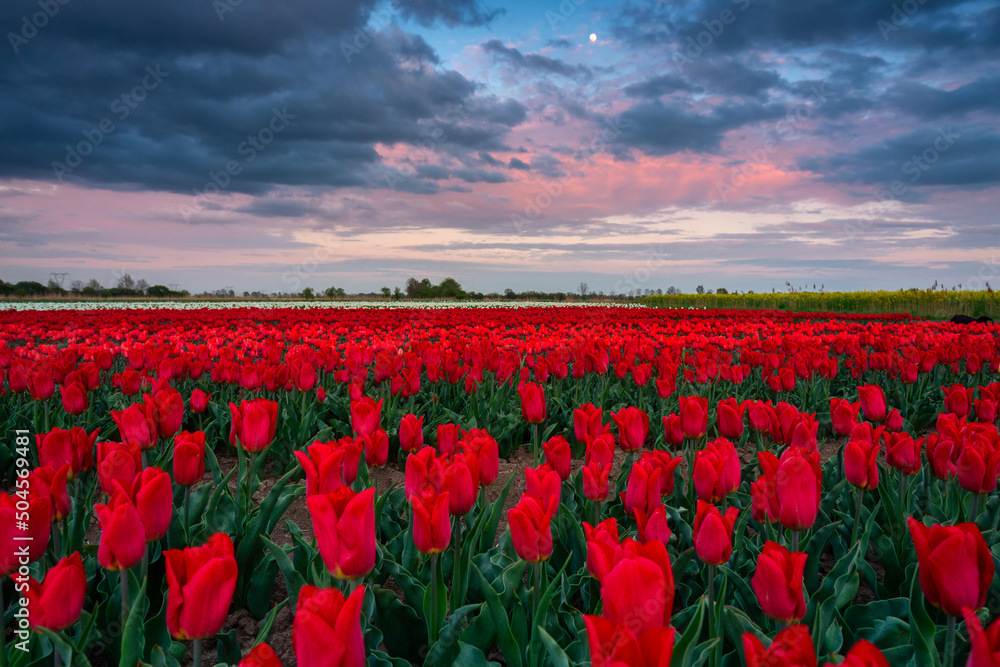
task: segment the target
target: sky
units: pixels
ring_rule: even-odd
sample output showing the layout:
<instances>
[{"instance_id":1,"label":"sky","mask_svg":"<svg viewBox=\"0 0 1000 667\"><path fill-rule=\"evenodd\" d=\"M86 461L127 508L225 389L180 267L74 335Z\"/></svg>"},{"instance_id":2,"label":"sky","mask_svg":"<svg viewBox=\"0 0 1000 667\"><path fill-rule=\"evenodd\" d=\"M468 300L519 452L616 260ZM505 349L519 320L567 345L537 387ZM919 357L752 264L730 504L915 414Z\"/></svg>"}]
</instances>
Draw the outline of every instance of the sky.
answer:
<instances>
[{"instance_id":1,"label":"sky","mask_svg":"<svg viewBox=\"0 0 1000 667\"><path fill-rule=\"evenodd\" d=\"M469 291L574 291L585 281L591 290L617 294L649 289L785 290L789 287L833 290L1000 286L1000 5L993 1L904 0L869 2L758 0L619 2L609 0L3 0L0 14L0 279L48 281L50 271L111 286L124 274L190 290L288 292L337 286L356 293L403 285L408 277L455 278Z\"/></svg>"}]
</instances>

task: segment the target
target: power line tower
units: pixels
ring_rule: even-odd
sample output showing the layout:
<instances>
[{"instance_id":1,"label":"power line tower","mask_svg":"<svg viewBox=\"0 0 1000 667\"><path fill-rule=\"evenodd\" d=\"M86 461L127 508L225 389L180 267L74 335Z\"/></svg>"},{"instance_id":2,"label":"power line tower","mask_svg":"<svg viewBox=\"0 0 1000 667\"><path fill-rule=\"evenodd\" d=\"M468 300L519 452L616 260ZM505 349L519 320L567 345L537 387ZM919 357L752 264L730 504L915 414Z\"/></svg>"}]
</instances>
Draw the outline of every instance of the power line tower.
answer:
<instances>
[{"instance_id":1,"label":"power line tower","mask_svg":"<svg viewBox=\"0 0 1000 667\"><path fill-rule=\"evenodd\" d=\"M59 285L62 290L65 279L69 276L69 272L51 272L50 276L53 281L54 282Z\"/></svg>"},{"instance_id":2,"label":"power line tower","mask_svg":"<svg viewBox=\"0 0 1000 667\"><path fill-rule=\"evenodd\" d=\"M180 285L177 283L169 283L168 286L171 291L179 291Z\"/></svg>"}]
</instances>

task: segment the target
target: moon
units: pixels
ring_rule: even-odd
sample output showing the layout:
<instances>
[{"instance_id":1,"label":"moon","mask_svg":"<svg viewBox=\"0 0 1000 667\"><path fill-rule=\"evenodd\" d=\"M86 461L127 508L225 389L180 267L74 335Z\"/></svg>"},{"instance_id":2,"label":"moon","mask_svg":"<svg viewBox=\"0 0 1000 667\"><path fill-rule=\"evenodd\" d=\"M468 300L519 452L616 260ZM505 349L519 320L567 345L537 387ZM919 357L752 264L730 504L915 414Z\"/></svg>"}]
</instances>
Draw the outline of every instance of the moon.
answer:
<instances>
[{"instance_id":1,"label":"moon","mask_svg":"<svg viewBox=\"0 0 1000 667\"><path fill-rule=\"evenodd\" d=\"M589 40L592 42L596 42L597 40L597 35L593 33L591 35L590 33Z\"/></svg>"}]
</instances>

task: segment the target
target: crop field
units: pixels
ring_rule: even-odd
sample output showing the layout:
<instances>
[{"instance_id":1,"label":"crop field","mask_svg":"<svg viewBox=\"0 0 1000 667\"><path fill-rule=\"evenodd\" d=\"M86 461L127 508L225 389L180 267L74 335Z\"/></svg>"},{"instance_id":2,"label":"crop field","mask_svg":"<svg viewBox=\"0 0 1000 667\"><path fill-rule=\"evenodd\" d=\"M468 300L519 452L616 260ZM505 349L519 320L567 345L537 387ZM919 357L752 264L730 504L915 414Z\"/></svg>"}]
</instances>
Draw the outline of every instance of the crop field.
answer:
<instances>
[{"instance_id":1,"label":"crop field","mask_svg":"<svg viewBox=\"0 0 1000 667\"><path fill-rule=\"evenodd\" d=\"M832 310L869 310L826 295L651 296L649 304L697 309L585 306L534 307L360 304L347 308L242 303L226 308L181 304L23 304L0 311L0 424L0 598L3 663L14 666L357 665L569 666L994 665L1000 640L1000 538L999 327L921 320L902 313L833 315ZM870 309L917 311L911 303L873 292ZM997 314L993 304L940 302L927 306ZM764 311L794 297L790 308L824 312Z\"/></svg>"}]
</instances>

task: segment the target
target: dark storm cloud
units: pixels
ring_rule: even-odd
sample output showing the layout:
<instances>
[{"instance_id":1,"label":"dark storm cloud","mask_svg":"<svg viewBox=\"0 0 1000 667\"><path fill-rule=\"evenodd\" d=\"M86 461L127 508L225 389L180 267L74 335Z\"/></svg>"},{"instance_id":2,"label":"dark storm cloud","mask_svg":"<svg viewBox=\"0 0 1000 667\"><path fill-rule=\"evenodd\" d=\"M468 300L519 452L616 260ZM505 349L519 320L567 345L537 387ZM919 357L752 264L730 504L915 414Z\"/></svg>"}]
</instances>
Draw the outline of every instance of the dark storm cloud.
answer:
<instances>
[{"instance_id":1,"label":"dark storm cloud","mask_svg":"<svg viewBox=\"0 0 1000 667\"><path fill-rule=\"evenodd\" d=\"M882 99L894 108L924 120L963 115L977 111L1000 112L1000 75L992 74L972 81L953 90L944 90L918 82L904 81L891 86Z\"/></svg>"},{"instance_id":2,"label":"dark storm cloud","mask_svg":"<svg viewBox=\"0 0 1000 667\"><path fill-rule=\"evenodd\" d=\"M697 47L700 32L710 31L702 40L701 52L691 51L694 58L709 50L714 53L737 52L754 49L778 50L793 47L815 47L823 45L878 45L887 49L918 48L932 50L986 50L995 52L1000 45L1000 14L995 6L973 0L912 1L913 12L894 15L894 3L868 2L843 3L837 0L817 0L813 2L789 2L785 0L712 0L694 5L678 3L624 3L615 20L615 36L638 46L645 44L678 44L680 53L692 40Z\"/></svg>"},{"instance_id":3,"label":"dark storm cloud","mask_svg":"<svg viewBox=\"0 0 1000 667\"><path fill-rule=\"evenodd\" d=\"M480 24L492 15L467 0L401 3L396 10L372 10L371 0L326 3L298 0L280 4L245 0L218 16L211 2L188 0L151 4L104 1L66 4L32 40L0 55L0 177L51 179L110 187L192 192L222 179L225 191L258 194L279 185L353 186L378 183L381 169L375 144L435 144L438 129L447 132L448 150L501 150L505 133L525 119L526 107L516 100L481 94L480 85L451 70L441 68L435 52L422 38L389 26L389 18L408 13L423 23ZM0 5L0 27L18 31L22 16L38 11L37 3L18 0ZM411 190L425 190L434 184L408 183ZM225 174L231 161L239 167L238 174Z\"/></svg>"},{"instance_id":4,"label":"dark storm cloud","mask_svg":"<svg viewBox=\"0 0 1000 667\"><path fill-rule=\"evenodd\" d=\"M727 104L713 109L708 113L691 110L680 105L666 104L658 100L646 102L640 102L621 114L620 121L622 132L618 141L626 145L637 148L654 155L665 155L680 151L709 152L717 150L725 132L747 125L777 118L785 114L785 109L779 105L746 104L742 105Z\"/></svg>"},{"instance_id":5,"label":"dark storm cloud","mask_svg":"<svg viewBox=\"0 0 1000 667\"><path fill-rule=\"evenodd\" d=\"M940 126L924 128L891 138L852 153L842 153L801 159L798 168L816 173L828 182L867 185L883 190L890 187L894 181L899 181L905 189L902 195L922 186L947 186L974 188L1000 183L1000 134L995 129L944 124Z\"/></svg>"},{"instance_id":6,"label":"dark storm cloud","mask_svg":"<svg viewBox=\"0 0 1000 667\"><path fill-rule=\"evenodd\" d=\"M560 75L566 77L588 76L592 73L588 67L580 65L572 65L564 61L537 54L524 54L517 48L505 46L499 39L492 39L480 45L484 51L506 61L519 68L526 69L540 73Z\"/></svg>"}]
</instances>

